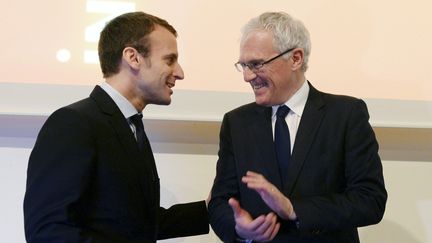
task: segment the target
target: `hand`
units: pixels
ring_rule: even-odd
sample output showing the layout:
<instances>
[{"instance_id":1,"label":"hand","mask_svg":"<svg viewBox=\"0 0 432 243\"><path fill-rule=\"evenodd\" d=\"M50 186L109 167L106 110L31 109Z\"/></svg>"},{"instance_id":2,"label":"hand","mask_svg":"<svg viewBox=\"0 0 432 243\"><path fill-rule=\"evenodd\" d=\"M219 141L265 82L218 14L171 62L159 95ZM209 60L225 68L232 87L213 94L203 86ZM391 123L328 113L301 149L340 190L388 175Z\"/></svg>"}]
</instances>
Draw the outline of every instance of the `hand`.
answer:
<instances>
[{"instance_id":1,"label":"hand","mask_svg":"<svg viewBox=\"0 0 432 243\"><path fill-rule=\"evenodd\" d=\"M206 199L205 200L206 207L208 210L208 205L211 199L212 191L210 190L208 195Z\"/></svg>"},{"instance_id":2,"label":"hand","mask_svg":"<svg viewBox=\"0 0 432 243\"><path fill-rule=\"evenodd\" d=\"M292 202L272 184L265 179L262 175L254 172L248 171L244 177L242 177L242 182L247 184L248 188L252 189L257 191L265 203L275 212L283 219L288 220L295 220L297 217L293 208Z\"/></svg>"},{"instance_id":3,"label":"hand","mask_svg":"<svg viewBox=\"0 0 432 243\"><path fill-rule=\"evenodd\" d=\"M231 197L228 202L233 210L236 224L235 228L238 236L239 236L245 239L251 239L255 241L259 241L263 242L272 240L278 232L281 224L277 222L277 217L274 213L270 213L266 215L262 215L253 220L251 216L247 211L242 208L237 200Z\"/></svg>"}]
</instances>

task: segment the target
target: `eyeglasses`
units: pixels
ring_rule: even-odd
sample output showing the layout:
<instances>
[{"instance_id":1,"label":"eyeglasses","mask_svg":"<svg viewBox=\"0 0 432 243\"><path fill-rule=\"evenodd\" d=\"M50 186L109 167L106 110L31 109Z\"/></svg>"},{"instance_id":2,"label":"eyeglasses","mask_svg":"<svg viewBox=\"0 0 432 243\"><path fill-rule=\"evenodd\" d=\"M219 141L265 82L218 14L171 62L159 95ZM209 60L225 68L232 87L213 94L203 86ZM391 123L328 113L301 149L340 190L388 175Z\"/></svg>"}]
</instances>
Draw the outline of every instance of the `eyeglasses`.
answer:
<instances>
[{"instance_id":1,"label":"eyeglasses","mask_svg":"<svg viewBox=\"0 0 432 243\"><path fill-rule=\"evenodd\" d=\"M236 68L239 72L244 72L246 69L247 68L253 72L254 72L260 69L266 64L267 64L284 55L290 52L295 49L295 47L289 49L270 59L266 61L260 62L244 63L238 62L234 64Z\"/></svg>"}]
</instances>

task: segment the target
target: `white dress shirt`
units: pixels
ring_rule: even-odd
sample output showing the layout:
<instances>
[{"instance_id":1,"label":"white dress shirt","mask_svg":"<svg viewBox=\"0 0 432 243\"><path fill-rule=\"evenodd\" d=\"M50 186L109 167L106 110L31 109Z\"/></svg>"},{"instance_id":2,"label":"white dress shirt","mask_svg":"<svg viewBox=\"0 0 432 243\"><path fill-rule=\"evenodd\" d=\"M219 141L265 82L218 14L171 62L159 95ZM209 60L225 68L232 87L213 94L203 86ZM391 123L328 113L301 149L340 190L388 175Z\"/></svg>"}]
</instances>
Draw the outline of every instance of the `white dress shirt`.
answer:
<instances>
[{"instance_id":1,"label":"white dress shirt","mask_svg":"<svg viewBox=\"0 0 432 243\"><path fill-rule=\"evenodd\" d=\"M290 135L291 153L292 153L295 141L296 135L305 106L308 97L309 91L309 86L307 80L305 81L299 90L285 103L290 109L289 114L285 117L288 126ZM277 109L281 105L272 106L272 123L273 139L274 139L276 116Z\"/></svg>"},{"instance_id":2,"label":"white dress shirt","mask_svg":"<svg viewBox=\"0 0 432 243\"><path fill-rule=\"evenodd\" d=\"M131 122L129 118L134 115L138 113L138 112L134 106L120 93L110 85L106 82L100 84L100 86L113 100L118 107L125 118L128 122L130 127L136 138L136 129L132 122Z\"/></svg>"}]
</instances>

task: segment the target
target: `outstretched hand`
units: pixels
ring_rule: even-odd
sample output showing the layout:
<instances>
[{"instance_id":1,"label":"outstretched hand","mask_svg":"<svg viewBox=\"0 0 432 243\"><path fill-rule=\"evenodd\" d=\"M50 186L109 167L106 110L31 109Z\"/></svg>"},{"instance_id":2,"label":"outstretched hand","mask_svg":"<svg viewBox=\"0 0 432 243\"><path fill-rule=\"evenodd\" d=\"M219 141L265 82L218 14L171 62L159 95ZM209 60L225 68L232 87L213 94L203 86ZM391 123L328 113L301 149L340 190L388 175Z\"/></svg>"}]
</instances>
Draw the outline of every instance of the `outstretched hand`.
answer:
<instances>
[{"instance_id":1,"label":"outstretched hand","mask_svg":"<svg viewBox=\"0 0 432 243\"><path fill-rule=\"evenodd\" d=\"M277 187L276 187L265 179L262 175L254 172L248 171L245 176L242 177L242 182L247 184L248 188L252 189L258 192L261 197L266 204L283 219L288 220L295 220L297 216L296 215L291 202L284 194L279 191Z\"/></svg>"},{"instance_id":2,"label":"outstretched hand","mask_svg":"<svg viewBox=\"0 0 432 243\"><path fill-rule=\"evenodd\" d=\"M228 202L232 209L233 209L236 226L235 227L237 235L245 239L251 239L255 241L259 241L263 242L272 240L278 232L281 224L277 222L277 217L274 213L270 213L266 215L262 215L254 219L251 216L247 211L242 208L237 200L231 197Z\"/></svg>"}]
</instances>

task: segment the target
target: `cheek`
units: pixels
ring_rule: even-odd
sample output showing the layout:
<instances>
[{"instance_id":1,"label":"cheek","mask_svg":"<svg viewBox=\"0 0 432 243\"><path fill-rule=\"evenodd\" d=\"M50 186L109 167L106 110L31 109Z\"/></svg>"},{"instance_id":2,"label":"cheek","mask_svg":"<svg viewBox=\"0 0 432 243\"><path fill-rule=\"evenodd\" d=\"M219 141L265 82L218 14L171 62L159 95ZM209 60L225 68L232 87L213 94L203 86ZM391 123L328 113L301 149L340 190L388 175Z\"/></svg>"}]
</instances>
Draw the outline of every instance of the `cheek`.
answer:
<instances>
[{"instance_id":1,"label":"cheek","mask_svg":"<svg viewBox=\"0 0 432 243\"><path fill-rule=\"evenodd\" d=\"M286 81L283 76L279 75L273 75L269 78L271 81L272 86L275 86L272 88L283 89L283 87L288 85Z\"/></svg>"},{"instance_id":2,"label":"cheek","mask_svg":"<svg viewBox=\"0 0 432 243\"><path fill-rule=\"evenodd\" d=\"M162 70L161 71L159 76L160 80L160 81L164 83L165 82L169 79L170 76L172 76L172 70L167 68L166 68Z\"/></svg>"}]
</instances>

